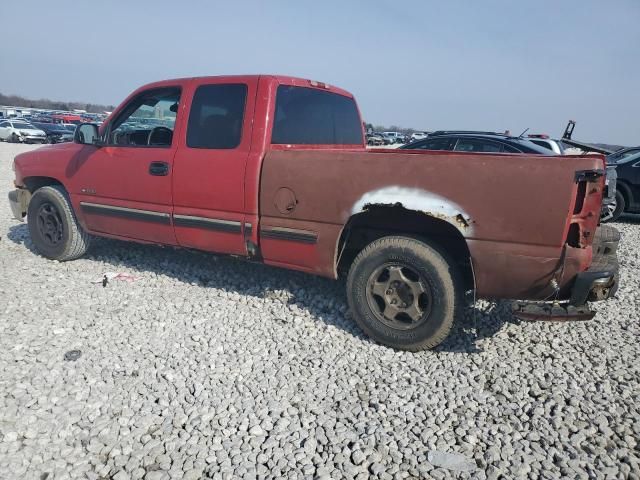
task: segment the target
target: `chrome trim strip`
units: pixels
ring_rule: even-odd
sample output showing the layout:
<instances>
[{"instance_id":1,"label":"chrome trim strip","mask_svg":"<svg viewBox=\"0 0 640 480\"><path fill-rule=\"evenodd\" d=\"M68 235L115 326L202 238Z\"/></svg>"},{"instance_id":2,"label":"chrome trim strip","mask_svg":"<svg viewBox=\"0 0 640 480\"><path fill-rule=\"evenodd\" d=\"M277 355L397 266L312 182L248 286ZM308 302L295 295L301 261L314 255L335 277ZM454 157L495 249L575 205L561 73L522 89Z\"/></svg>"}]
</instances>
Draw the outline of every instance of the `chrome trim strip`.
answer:
<instances>
[{"instance_id":1,"label":"chrome trim strip","mask_svg":"<svg viewBox=\"0 0 640 480\"><path fill-rule=\"evenodd\" d=\"M164 217L168 218L170 216L168 213L152 211L123 207L101 204L92 203L88 202L80 202L80 206L84 206L98 208L108 210L133 212L137 213L146 214L153 216Z\"/></svg>"},{"instance_id":2,"label":"chrome trim strip","mask_svg":"<svg viewBox=\"0 0 640 480\"><path fill-rule=\"evenodd\" d=\"M275 239L298 242L300 243L313 244L317 243L318 234L311 231L294 229L282 227L260 227L260 233L261 237Z\"/></svg>"},{"instance_id":3,"label":"chrome trim strip","mask_svg":"<svg viewBox=\"0 0 640 480\"><path fill-rule=\"evenodd\" d=\"M174 214L173 217L175 226L207 229L232 233L241 233L241 222L217 219L188 215L178 215Z\"/></svg>"},{"instance_id":4,"label":"chrome trim strip","mask_svg":"<svg viewBox=\"0 0 640 480\"><path fill-rule=\"evenodd\" d=\"M168 213L129 208L125 207L87 202L80 202L81 209L86 212L101 215L108 215L123 218L127 218L166 224L170 224L170 214Z\"/></svg>"}]
</instances>

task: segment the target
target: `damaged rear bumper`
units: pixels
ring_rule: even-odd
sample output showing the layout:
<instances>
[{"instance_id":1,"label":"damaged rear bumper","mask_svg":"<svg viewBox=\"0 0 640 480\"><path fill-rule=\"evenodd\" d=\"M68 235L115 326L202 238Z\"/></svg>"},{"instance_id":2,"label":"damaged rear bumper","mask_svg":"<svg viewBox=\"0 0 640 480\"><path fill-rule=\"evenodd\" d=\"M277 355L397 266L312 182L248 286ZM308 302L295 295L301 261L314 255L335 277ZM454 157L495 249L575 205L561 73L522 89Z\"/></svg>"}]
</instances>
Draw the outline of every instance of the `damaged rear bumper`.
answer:
<instances>
[{"instance_id":1,"label":"damaged rear bumper","mask_svg":"<svg viewBox=\"0 0 640 480\"><path fill-rule=\"evenodd\" d=\"M620 238L620 232L611 226L600 226L596 232L593 244L593 259L589 268L582 272L578 273L571 291L570 304L576 306L584 305L587 301L592 302L605 300L611 297L616 293L619 282L619 266L617 256L617 249Z\"/></svg>"},{"instance_id":2,"label":"damaged rear bumper","mask_svg":"<svg viewBox=\"0 0 640 480\"><path fill-rule=\"evenodd\" d=\"M593 260L588 269L577 274L569 292L570 296L568 300L539 302L517 301L513 303L513 313L516 317L526 320L544 320L555 321L588 320L594 317L595 313L586 303L605 300L615 295L619 285L619 269L617 255L617 249L621 234L615 228L608 226L600 226L596 232L593 243Z\"/></svg>"},{"instance_id":3,"label":"damaged rear bumper","mask_svg":"<svg viewBox=\"0 0 640 480\"><path fill-rule=\"evenodd\" d=\"M27 212L28 205L31 197L31 193L27 189L19 188L9 192L8 197L12 213L14 217L18 220L22 221Z\"/></svg>"}]
</instances>

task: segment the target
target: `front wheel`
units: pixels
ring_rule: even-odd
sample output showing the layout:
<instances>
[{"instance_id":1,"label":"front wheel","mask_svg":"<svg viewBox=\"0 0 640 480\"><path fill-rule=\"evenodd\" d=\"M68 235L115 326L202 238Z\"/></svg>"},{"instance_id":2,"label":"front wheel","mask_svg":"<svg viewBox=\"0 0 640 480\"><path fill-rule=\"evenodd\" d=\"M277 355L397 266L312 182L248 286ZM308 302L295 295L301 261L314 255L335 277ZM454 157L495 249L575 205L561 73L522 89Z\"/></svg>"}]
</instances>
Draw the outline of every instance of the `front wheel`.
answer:
<instances>
[{"instance_id":1,"label":"front wheel","mask_svg":"<svg viewBox=\"0 0 640 480\"><path fill-rule=\"evenodd\" d=\"M351 266L347 281L347 294L349 305L357 323L365 333L378 342L397 349L416 351L435 347L445 339L451 330L462 296L462 291L458 273L453 263L442 253L426 242L413 238L398 236L389 236L376 240L363 249Z\"/></svg>"},{"instance_id":2,"label":"front wheel","mask_svg":"<svg viewBox=\"0 0 640 480\"><path fill-rule=\"evenodd\" d=\"M37 251L47 258L62 261L72 260L80 257L87 251L90 241L90 237L79 224L73 211L66 191L59 185L41 187L34 193L28 205L27 220L31 239Z\"/></svg>"}]
</instances>

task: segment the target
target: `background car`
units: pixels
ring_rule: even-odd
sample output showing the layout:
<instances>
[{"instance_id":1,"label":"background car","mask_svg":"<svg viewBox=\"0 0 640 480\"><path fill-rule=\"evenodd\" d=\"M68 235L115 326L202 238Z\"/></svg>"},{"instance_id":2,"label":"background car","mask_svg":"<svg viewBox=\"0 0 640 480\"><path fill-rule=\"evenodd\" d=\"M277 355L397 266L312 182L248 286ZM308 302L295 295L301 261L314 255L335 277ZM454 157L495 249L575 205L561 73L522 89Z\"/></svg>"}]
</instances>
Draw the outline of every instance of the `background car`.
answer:
<instances>
[{"instance_id":1,"label":"background car","mask_svg":"<svg viewBox=\"0 0 640 480\"><path fill-rule=\"evenodd\" d=\"M0 122L0 140L16 143L46 143L46 133L27 122L20 120L4 120Z\"/></svg>"},{"instance_id":2,"label":"background car","mask_svg":"<svg viewBox=\"0 0 640 480\"><path fill-rule=\"evenodd\" d=\"M390 144L403 143L404 143L404 135L398 132L392 131L388 131L386 132L382 132L384 136L388 138L390 142Z\"/></svg>"},{"instance_id":3,"label":"background car","mask_svg":"<svg viewBox=\"0 0 640 480\"><path fill-rule=\"evenodd\" d=\"M393 139L386 135L385 134L384 132L374 132L374 135L382 139L383 145L388 145L392 143L393 143Z\"/></svg>"},{"instance_id":4,"label":"background car","mask_svg":"<svg viewBox=\"0 0 640 480\"><path fill-rule=\"evenodd\" d=\"M552 151L556 154L561 155L565 154L565 150L563 145L562 145L561 141L551 138L547 135L543 134L530 134L527 138L533 143L548 149Z\"/></svg>"},{"instance_id":5,"label":"background car","mask_svg":"<svg viewBox=\"0 0 640 480\"><path fill-rule=\"evenodd\" d=\"M425 138L428 136L427 132L415 132L411 134L409 138L409 141L412 142L424 139Z\"/></svg>"},{"instance_id":6,"label":"background car","mask_svg":"<svg viewBox=\"0 0 640 480\"><path fill-rule=\"evenodd\" d=\"M640 213L640 146L622 150L607 156L607 164L615 166L617 176L615 198L615 206L611 220L616 220L623 213Z\"/></svg>"},{"instance_id":7,"label":"background car","mask_svg":"<svg viewBox=\"0 0 640 480\"><path fill-rule=\"evenodd\" d=\"M36 127L45 132L47 144L48 143L54 144L73 141L74 132L63 126L63 125L51 123L43 123L33 122L32 124Z\"/></svg>"},{"instance_id":8,"label":"background car","mask_svg":"<svg viewBox=\"0 0 640 480\"><path fill-rule=\"evenodd\" d=\"M427 138L401 146L400 149L413 149L458 151L480 153L523 153L547 155L553 155L554 153L548 149L535 144L525 137L514 137L503 134L492 132L450 131L438 131L430 134Z\"/></svg>"},{"instance_id":9,"label":"background car","mask_svg":"<svg viewBox=\"0 0 640 480\"><path fill-rule=\"evenodd\" d=\"M607 156L607 163L616 164L620 162L627 157L633 156L640 153L640 146L635 147L624 148L613 153Z\"/></svg>"},{"instance_id":10,"label":"background car","mask_svg":"<svg viewBox=\"0 0 640 480\"><path fill-rule=\"evenodd\" d=\"M373 133L367 133L366 136L367 144L373 146L379 146L384 144L384 140L383 137L377 134Z\"/></svg>"}]
</instances>

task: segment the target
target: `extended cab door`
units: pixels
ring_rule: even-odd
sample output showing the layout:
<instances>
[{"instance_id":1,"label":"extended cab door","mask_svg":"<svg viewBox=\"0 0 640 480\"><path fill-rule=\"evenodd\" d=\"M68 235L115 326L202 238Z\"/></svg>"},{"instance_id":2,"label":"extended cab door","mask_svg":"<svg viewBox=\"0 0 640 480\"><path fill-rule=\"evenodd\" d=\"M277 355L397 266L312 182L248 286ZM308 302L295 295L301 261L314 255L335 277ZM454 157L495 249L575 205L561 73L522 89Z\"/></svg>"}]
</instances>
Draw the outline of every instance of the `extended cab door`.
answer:
<instances>
[{"instance_id":1,"label":"extended cab door","mask_svg":"<svg viewBox=\"0 0 640 480\"><path fill-rule=\"evenodd\" d=\"M178 245L209 251L242 255L246 255L244 218L245 214L245 169L251 146L251 138L257 83L257 77L242 79L213 78L192 80L188 88L186 134L181 137L174 168L174 227Z\"/></svg>"},{"instance_id":2,"label":"extended cab door","mask_svg":"<svg viewBox=\"0 0 640 480\"><path fill-rule=\"evenodd\" d=\"M72 197L76 211L80 211L87 228L92 231L162 244L176 244L175 237L171 223L173 159L177 146L177 136L180 130L181 114L178 109L181 99L181 84L151 88L134 94L109 122L102 131L102 139L106 145L99 147L85 145L70 165Z\"/></svg>"}]
</instances>

